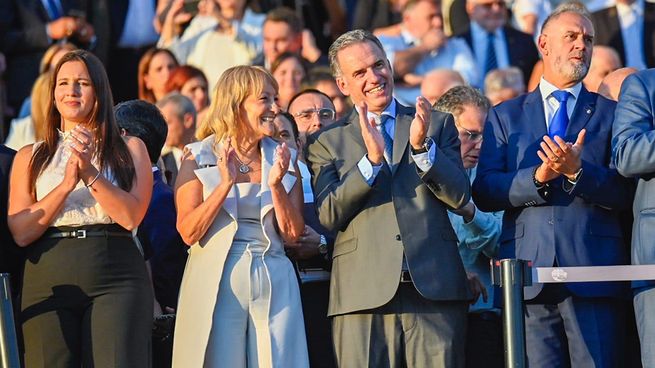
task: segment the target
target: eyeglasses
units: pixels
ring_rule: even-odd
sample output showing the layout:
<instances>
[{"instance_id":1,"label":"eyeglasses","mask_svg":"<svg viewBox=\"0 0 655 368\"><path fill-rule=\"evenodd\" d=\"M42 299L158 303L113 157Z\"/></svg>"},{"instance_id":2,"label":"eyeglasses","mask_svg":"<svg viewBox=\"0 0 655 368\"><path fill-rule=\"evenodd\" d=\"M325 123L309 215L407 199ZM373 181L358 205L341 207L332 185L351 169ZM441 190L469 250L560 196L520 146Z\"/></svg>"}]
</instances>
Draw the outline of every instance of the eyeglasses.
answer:
<instances>
[{"instance_id":1,"label":"eyeglasses","mask_svg":"<svg viewBox=\"0 0 655 368\"><path fill-rule=\"evenodd\" d=\"M476 143L482 141L483 137L483 133L470 131L462 127L458 124L456 124L457 127L463 131L462 133L460 130L460 134L465 134L465 138L467 141Z\"/></svg>"},{"instance_id":2,"label":"eyeglasses","mask_svg":"<svg viewBox=\"0 0 655 368\"><path fill-rule=\"evenodd\" d=\"M303 120L310 120L315 113L318 116L319 120L324 121L334 120L337 113L333 110L328 108L322 108L320 109L310 109L304 110L294 114L294 117Z\"/></svg>"}]
</instances>

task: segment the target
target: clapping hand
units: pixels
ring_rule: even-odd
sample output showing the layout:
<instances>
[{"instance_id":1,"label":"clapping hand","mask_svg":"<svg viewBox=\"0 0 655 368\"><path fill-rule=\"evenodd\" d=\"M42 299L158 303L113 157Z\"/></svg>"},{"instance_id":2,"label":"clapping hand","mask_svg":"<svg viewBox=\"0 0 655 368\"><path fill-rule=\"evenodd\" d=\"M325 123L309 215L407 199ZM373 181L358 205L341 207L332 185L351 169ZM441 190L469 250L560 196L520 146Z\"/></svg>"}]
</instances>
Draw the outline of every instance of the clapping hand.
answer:
<instances>
[{"instance_id":1,"label":"clapping hand","mask_svg":"<svg viewBox=\"0 0 655 368\"><path fill-rule=\"evenodd\" d=\"M380 165L384 157L385 143L381 133L377 128L375 119L372 118L368 119L367 116L368 111L366 103L364 101L361 105L356 107L358 111L360 126L363 140L367 150L368 160L374 165Z\"/></svg>"},{"instance_id":2,"label":"clapping hand","mask_svg":"<svg viewBox=\"0 0 655 368\"><path fill-rule=\"evenodd\" d=\"M561 137L557 136L552 139L546 135L540 145L542 150L537 152L541 160L553 171L559 174L565 175L569 179L574 180L576 175L581 167L581 156L585 140L586 130L582 129L578 135L575 143L566 142Z\"/></svg>"},{"instance_id":3,"label":"clapping hand","mask_svg":"<svg viewBox=\"0 0 655 368\"><path fill-rule=\"evenodd\" d=\"M92 132L82 125L78 123L72 130L70 134L70 140L69 147L71 151L71 157L75 156L77 159L77 164L81 178L93 178L97 173L97 169L93 166L91 162L96 151L96 148Z\"/></svg>"},{"instance_id":4,"label":"clapping hand","mask_svg":"<svg viewBox=\"0 0 655 368\"><path fill-rule=\"evenodd\" d=\"M221 182L231 185L230 186L236 182L237 173L236 154L234 149L231 143L231 138L227 137L225 141L221 148L217 151L217 167L221 176Z\"/></svg>"},{"instance_id":5,"label":"clapping hand","mask_svg":"<svg viewBox=\"0 0 655 368\"><path fill-rule=\"evenodd\" d=\"M410 133L409 138L411 146L416 150L420 150L423 146L427 133L430 121L431 111L431 106L427 99L421 96L418 96L416 102L416 113L410 127Z\"/></svg>"},{"instance_id":6,"label":"clapping hand","mask_svg":"<svg viewBox=\"0 0 655 368\"><path fill-rule=\"evenodd\" d=\"M289 169L291 156L291 152L286 143L282 143L276 147L275 154L275 160L269 173L268 183L270 187L276 186L281 183L282 179Z\"/></svg>"}]
</instances>

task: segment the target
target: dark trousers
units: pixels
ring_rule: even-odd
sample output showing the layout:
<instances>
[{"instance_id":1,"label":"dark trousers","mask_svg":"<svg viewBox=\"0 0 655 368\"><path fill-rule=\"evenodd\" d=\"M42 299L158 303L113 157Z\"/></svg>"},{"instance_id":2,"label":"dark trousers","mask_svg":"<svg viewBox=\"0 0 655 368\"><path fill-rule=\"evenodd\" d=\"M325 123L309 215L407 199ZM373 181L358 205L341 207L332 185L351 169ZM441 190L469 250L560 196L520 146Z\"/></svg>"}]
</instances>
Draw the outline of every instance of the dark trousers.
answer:
<instances>
[{"instance_id":1,"label":"dark trousers","mask_svg":"<svg viewBox=\"0 0 655 368\"><path fill-rule=\"evenodd\" d=\"M105 236L80 239L56 239L42 238L30 246L25 266L22 294L21 318L25 344L25 363L27 368L38 367L48 368L57 367L149 367L153 298L152 291L142 255L130 237ZM105 225L93 225L94 229L108 227Z\"/></svg>"},{"instance_id":2,"label":"dark trousers","mask_svg":"<svg viewBox=\"0 0 655 368\"><path fill-rule=\"evenodd\" d=\"M396 293L389 303L377 308L344 315L338 315L333 318L333 336L338 367L351 367L390 368L410 367L417 368L464 368L465 340L468 304L466 301L432 301L421 296L411 283L401 283Z\"/></svg>"},{"instance_id":3,"label":"dark trousers","mask_svg":"<svg viewBox=\"0 0 655 368\"><path fill-rule=\"evenodd\" d=\"M491 310L469 311L468 320L466 342L466 368L501 368L505 367L504 360L504 352L502 322L502 318L499 311Z\"/></svg>"},{"instance_id":4,"label":"dark trousers","mask_svg":"<svg viewBox=\"0 0 655 368\"><path fill-rule=\"evenodd\" d=\"M318 281L301 284L300 289L308 348L310 364L310 368L332 368L336 366L333 347L330 321L327 315L327 310L329 299L329 281Z\"/></svg>"}]
</instances>

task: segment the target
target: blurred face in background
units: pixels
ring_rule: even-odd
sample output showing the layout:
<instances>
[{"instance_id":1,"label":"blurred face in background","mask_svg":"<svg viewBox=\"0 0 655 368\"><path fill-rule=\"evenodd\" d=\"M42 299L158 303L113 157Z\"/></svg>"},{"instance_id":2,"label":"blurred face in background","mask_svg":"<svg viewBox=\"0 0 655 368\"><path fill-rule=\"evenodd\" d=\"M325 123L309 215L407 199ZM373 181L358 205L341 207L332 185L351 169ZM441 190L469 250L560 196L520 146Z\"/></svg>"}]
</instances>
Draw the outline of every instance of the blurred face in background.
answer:
<instances>
[{"instance_id":1,"label":"blurred face in background","mask_svg":"<svg viewBox=\"0 0 655 368\"><path fill-rule=\"evenodd\" d=\"M299 147L296 141L291 123L285 116L281 115L277 115L274 121L274 123L276 130L276 138L281 142L285 142L289 148L292 148L298 151Z\"/></svg>"},{"instance_id":2,"label":"blurred face in background","mask_svg":"<svg viewBox=\"0 0 655 368\"><path fill-rule=\"evenodd\" d=\"M464 169L473 168L478 164L481 144L482 144L482 135L486 118L487 112L480 108L470 104L463 105L463 111L455 119L455 124L459 134L460 143L460 151Z\"/></svg>"},{"instance_id":3,"label":"blurred face in background","mask_svg":"<svg viewBox=\"0 0 655 368\"><path fill-rule=\"evenodd\" d=\"M466 10L469 15L470 19L474 21L488 32L493 32L497 29L505 25L507 17L507 8L504 0L466 0Z\"/></svg>"},{"instance_id":4,"label":"blurred face in background","mask_svg":"<svg viewBox=\"0 0 655 368\"><path fill-rule=\"evenodd\" d=\"M273 73L273 76L279 84L279 94L280 106L284 109L286 109L288 103L293 96L300 91L300 87L302 80L305 76L305 72L303 67L297 58L293 57L290 57L280 63Z\"/></svg>"},{"instance_id":5,"label":"blurred face in background","mask_svg":"<svg viewBox=\"0 0 655 368\"><path fill-rule=\"evenodd\" d=\"M268 21L264 23L262 32L263 42L263 51L265 58L269 63L277 59L283 52L300 52L302 42L301 35L294 33L289 25L284 22Z\"/></svg>"},{"instance_id":6,"label":"blurred face in background","mask_svg":"<svg viewBox=\"0 0 655 368\"><path fill-rule=\"evenodd\" d=\"M246 0L214 0L217 4L219 9L222 16L230 20L235 19L240 19L243 15Z\"/></svg>"},{"instance_id":7,"label":"blurred face in background","mask_svg":"<svg viewBox=\"0 0 655 368\"><path fill-rule=\"evenodd\" d=\"M343 117L349 111L350 107L346 97L338 88L335 81L324 80L317 83L315 88L329 96L334 106L336 113L336 118L337 120Z\"/></svg>"},{"instance_id":8,"label":"blurred face in background","mask_svg":"<svg viewBox=\"0 0 655 368\"><path fill-rule=\"evenodd\" d=\"M147 73L143 76L146 88L152 91L157 100L163 97L166 93L166 83L168 80L170 73L177 65L176 61L166 52L159 52L153 56L150 62Z\"/></svg>"},{"instance_id":9,"label":"blurred face in background","mask_svg":"<svg viewBox=\"0 0 655 368\"><path fill-rule=\"evenodd\" d=\"M442 29L443 27L440 7L434 1L428 0L424 0L418 2L410 9L403 14L403 24L408 31L415 37L420 39L430 31L434 29Z\"/></svg>"},{"instance_id":10,"label":"blurred face in background","mask_svg":"<svg viewBox=\"0 0 655 368\"><path fill-rule=\"evenodd\" d=\"M207 83L205 79L201 77L195 77L188 80L182 87L180 91L181 94L187 97L192 101L197 112L204 110L209 104L209 96Z\"/></svg>"}]
</instances>

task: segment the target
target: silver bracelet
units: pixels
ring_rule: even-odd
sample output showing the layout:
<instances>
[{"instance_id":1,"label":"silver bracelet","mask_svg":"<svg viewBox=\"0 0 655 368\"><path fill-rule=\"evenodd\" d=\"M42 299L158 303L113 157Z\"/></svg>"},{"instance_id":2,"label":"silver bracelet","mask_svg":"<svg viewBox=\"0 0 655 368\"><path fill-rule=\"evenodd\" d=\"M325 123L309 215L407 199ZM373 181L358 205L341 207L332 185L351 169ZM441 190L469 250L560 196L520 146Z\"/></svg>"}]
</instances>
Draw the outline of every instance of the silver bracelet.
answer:
<instances>
[{"instance_id":1,"label":"silver bracelet","mask_svg":"<svg viewBox=\"0 0 655 368\"><path fill-rule=\"evenodd\" d=\"M92 180L92 181L85 185L88 188L92 186L97 180L100 176L101 172L99 170L97 174Z\"/></svg>"}]
</instances>

